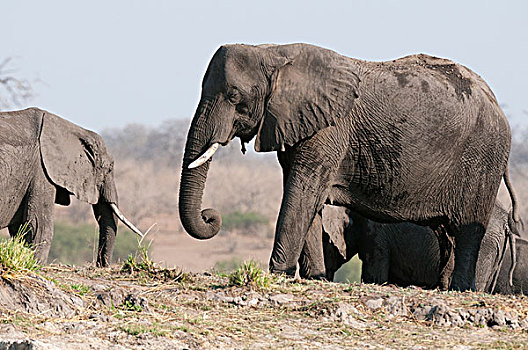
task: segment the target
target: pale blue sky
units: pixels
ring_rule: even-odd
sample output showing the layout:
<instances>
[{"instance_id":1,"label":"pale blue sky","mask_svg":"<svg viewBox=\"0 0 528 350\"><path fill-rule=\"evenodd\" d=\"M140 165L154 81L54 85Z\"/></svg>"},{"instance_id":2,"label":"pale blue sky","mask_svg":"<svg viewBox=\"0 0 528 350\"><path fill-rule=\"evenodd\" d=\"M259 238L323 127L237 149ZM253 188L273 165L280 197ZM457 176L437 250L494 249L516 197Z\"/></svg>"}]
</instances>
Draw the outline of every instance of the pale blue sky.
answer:
<instances>
[{"instance_id":1,"label":"pale blue sky","mask_svg":"<svg viewBox=\"0 0 528 350\"><path fill-rule=\"evenodd\" d=\"M373 60L386 60L413 53L427 53L452 59L473 69L489 83L514 125L528 118L528 1L461 1L371 1L285 1L132 1L128 0L112 1L36 1L0 1L0 59L9 56L17 58L13 65L23 78L42 80L34 86L38 95L29 104L46 109L88 128L98 131L104 128L136 123L155 125L168 118L192 118L199 96L201 80L209 60L217 47L225 43L277 43L306 42L326 47L351 57Z\"/></svg>"}]
</instances>

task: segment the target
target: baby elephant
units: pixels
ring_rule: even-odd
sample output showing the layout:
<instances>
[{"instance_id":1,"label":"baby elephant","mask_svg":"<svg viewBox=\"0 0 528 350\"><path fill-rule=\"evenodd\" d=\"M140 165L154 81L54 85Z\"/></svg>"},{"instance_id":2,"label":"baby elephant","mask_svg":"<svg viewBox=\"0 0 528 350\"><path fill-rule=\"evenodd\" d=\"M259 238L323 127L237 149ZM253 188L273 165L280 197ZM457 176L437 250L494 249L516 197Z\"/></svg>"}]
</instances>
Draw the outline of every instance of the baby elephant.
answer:
<instances>
[{"instance_id":1,"label":"baby elephant","mask_svg":"<svg viewBox=\"0 0 528 350\"><path fill-rule=\"evenodd\" d=\"M0 113L0 228L8 227L11 236L16 235L21 225L28 222L28 229L24 235L24 240L35 248L35 257L42 262L46 262L51 244L53 229L54 204L70 205L70 194L91 204L98 224L100 233L97 260L97 266L107 266L111 261L117 229L117 217L135 232L142 235L118 210L118 200L114 177L114 162L112 157L107 151L103 140L98 134L82 128L46 111L35 108L30 108L25 110Z\"/></svg>"},{"instance_id":2,"label":"baby elephant","mask_svg":"<svg viewBox=\"0 0 528 350\"><path fill-rule=\"evenodd\" d=\"M325 205L323 212L323 247L327 279L332 280L337 269L357 253L362 261L362 281L366 283L390 283L402 286L416 285L428 288L434 288L440 285L441 263L439 244L436 235L430 228L408 223L386 224L374 222L344 208ZM528 255L528 246L524 240L516 239L517 264L513 275L514 287L509 286L509 277L511 262L508 238L512 231L518 234L516 225L508 211L497 201L494 206L488 227L480 248L476 271L476 289L480 291L506 293L524 291L523 287L527 288L528 267L524 264L523 257Z\"/></svg>"},{"instance_id":3,"label":"baby elephant","mask_svg":"<svg viewBox=\"0 0 528 350\"><path fill-rule=\"evenodd\" d=\"M497 281L496 286L494 291L503 294L518 294L520 293L528 295L528 241L521 238L516 238L514 242L516 260L512 278L513 285L510 285L509 271L512 264L511 254L509 245L507 245L504 259Z\"/></svg>"}]
</instances>

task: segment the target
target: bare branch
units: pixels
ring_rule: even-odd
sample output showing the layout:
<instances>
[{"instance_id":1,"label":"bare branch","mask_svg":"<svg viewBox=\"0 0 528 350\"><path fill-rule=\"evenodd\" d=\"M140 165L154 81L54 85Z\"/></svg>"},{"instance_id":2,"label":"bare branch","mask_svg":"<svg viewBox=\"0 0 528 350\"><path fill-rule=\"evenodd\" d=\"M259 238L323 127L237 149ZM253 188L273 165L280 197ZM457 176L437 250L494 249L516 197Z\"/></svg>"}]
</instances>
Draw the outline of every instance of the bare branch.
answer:
<instances>
[{"instance_id":1,"label":"bare branch","mask_svg":"<svg viewBox=\"0 0 528 350\"><path fill-rule=\"evenodd\" d=\"M12 75L16 70L12 69L8 69L8 65L12 60L11 56L1 61L0 66L0 110L10 108L13 106L21 106L33 97L33 91L32 84L27 80L18 78Z\"/></svg>"}]
</instances>

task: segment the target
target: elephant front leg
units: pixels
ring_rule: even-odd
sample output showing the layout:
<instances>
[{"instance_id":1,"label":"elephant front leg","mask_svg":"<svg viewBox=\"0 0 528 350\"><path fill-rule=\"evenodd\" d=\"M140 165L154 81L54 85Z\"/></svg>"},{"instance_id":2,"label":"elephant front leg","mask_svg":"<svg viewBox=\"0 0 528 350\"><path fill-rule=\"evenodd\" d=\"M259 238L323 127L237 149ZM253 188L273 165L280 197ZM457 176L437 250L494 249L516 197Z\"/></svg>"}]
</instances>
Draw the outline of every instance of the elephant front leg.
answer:
<instances>
[{"instance_id":1,"label":"elephant front leg","mask_svg":"<svg viewBox=\"0 0 528 350\"><path fill-rule=\"evenodd\" d=\"M28 222L28 230L24 236L25 241L35 249L35 258L42 263L46 263L50 251L54 228L53 224L54 216L54 204L56 188L50 184L43 173L39 173L30 186L25 201L27 205L24 213L22 222Z\"/></svg>"},{"instance_id":2,"label":"elephant front leg","mask_svg":"<svg viewBox=\"0 0 528 350\"><path fill-rule=\"evenodd\" d=\"M316 158L312 153L311 157L312 161L306 161L307 153L296 159L285 184L283 198L277 223L273 250L270 260L270 271L276 273L285 273L290 276L295 276L296 268L310 228L317 214L321 210L330 188L330 179L337 167L329 161L333 157L326 155L326 160L321 157ZM319 274L324 265L317 268ZM322 250L316 254L322 254Z\"/></svg>"},{"instance_id":3,"label":"elephant front leg","mask_svg":"<svg viewBox=\"0 0 528 350\"><path fill-rule=\"evenodd\" d=\"M301 278L323 279L326 278L325 258L323 252L322 225L321 212L318 212L309 228L303 249L302 250L299 261L299 274Z\"/></svg>"}]
</instances>

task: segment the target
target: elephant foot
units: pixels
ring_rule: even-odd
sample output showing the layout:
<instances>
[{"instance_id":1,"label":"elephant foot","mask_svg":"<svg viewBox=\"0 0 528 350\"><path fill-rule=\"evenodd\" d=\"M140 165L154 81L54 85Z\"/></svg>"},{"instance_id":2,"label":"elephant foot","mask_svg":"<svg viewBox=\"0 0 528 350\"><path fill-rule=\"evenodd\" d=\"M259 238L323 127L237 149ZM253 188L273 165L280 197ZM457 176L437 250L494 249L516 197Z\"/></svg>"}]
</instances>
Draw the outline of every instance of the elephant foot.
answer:
<instances>
[{"instance_id":1,"label":"elephant foot","mask_svg":"<svg viewBox=\"0 0 528 350\"><path fill-rule=\"evenodd\" d=\"M317 274L319 275L315 275L307 277L305 278L307 279L315 280L326 281L333 281L327 279L326 274Z\"/></svg>"},{"instance_id":2,"label":"elephant foot","mask_svg":"<svg viewBox=\"0 0 528 350\"><path fill-rule=\"evenodd\" d=\"M290 277L294 278L296 274L297 268L297 266L287 268L284 266L278 265L271 263L270 262L269 272L273 274L283 274L289 277Z\"/></svg>"},{"instance_id":3,"label":"elephant foot","mask_svg":"<svg viewBox=\"0 0 528 350\"><path fill-rule=\"evenodd\" d=\"M461 278L459 279L455 277L454 275L449 289L453 291L476 291L474 280L472 282L466 279Z\"/></svg>"}]
</instances>

